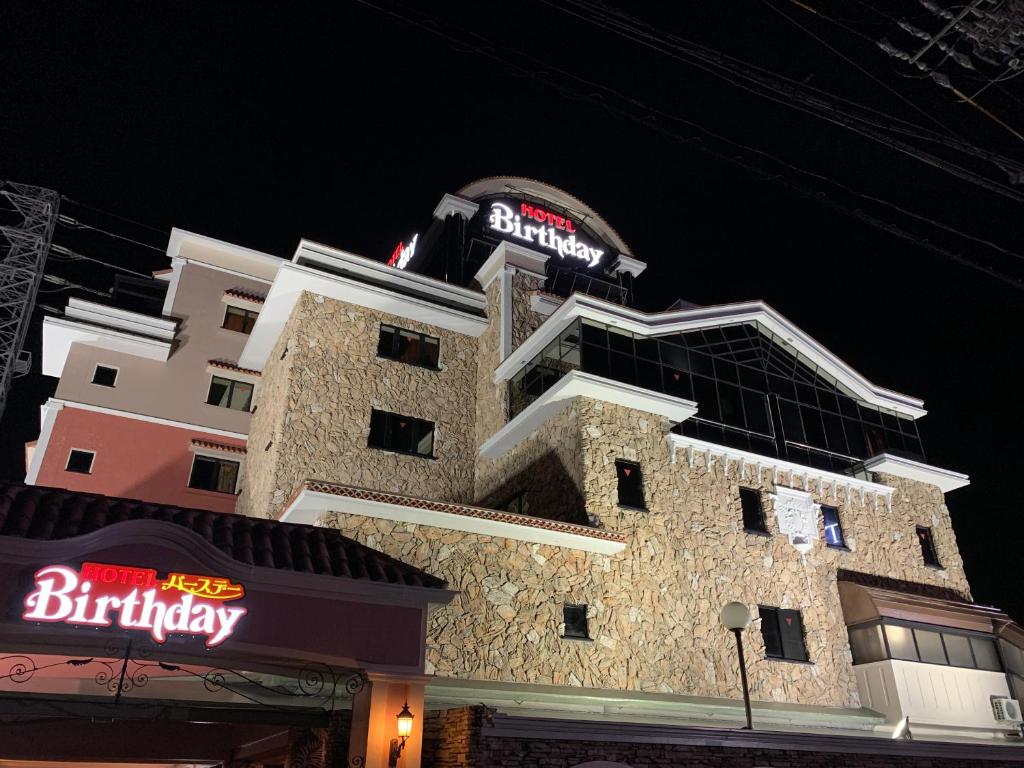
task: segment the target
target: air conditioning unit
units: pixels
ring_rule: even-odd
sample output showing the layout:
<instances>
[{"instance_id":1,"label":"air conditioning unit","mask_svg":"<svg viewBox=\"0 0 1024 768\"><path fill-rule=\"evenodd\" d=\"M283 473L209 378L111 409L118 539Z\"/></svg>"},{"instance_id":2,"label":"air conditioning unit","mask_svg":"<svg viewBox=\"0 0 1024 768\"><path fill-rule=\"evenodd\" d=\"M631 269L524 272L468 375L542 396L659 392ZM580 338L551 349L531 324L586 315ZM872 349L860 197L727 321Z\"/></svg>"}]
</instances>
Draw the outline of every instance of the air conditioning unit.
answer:
<instances>
[{"instance_id":1,"label":"air conditioning unit","mask_svg":"<svg viewBox=\"0 0 1024 768\"><path fill-rule=\"evenodd\" d=\"M1002 723L1011 724L1023 722L1020 702L1014 699L992 696L991 703L995 720Z\"/></svg>"}]
</instances>

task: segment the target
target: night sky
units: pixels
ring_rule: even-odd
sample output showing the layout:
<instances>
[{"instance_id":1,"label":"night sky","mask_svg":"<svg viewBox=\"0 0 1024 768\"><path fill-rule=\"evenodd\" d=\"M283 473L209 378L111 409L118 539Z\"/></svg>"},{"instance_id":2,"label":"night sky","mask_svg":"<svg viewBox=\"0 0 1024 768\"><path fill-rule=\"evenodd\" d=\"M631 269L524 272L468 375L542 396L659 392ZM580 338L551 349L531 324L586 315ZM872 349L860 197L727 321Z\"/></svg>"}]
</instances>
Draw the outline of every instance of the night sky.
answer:
<instances>
[{"instance_id":1,"label":"night sky","mask_svg":"<svg viewBox=\"0 0 1024 768\"><path fill-rule=\"evenodd\" d=\"M147 224L153 231L69 201L61 210L78 221L162 248L171 225L290 258L300 236L384 260L397 241L425 228L440 196L484 175L529 175L567 189L600 212L650 267L636 285L640 308L659 311L680 297L703 305L762 298L877 384L923 398L930 413L920 421L928 463L971 474L972 486L947 496L975 599L1024 618L1020 573L1024 411L1021 385L1024 291L840 213L813 195L877 215L985 266L1024 276L1021 261L780 165L754 149L1001 246L1023 250L1021 205L866 138L754 94L541 1L510 4L434 3L433 23L411 25L359 3L344 1L318 11L285 4L132 4L8 2L0 12L0 177L50 187L72 200ZM885 0L813 3L817 16L786 0L629 6L632 13L660 29L877 110L882 115L957 134L974 145L1021 161L1023 142L885 55L872 41L884 36L913 48L894 20L905 17L931 29L937 26L917 2ZM35 374L17 380L0 433L0 477L23 477L22 444L38 435L38 407L56 384ZM144 272L166 265L157 251L62 224L56 243ZM1024 128L1023 77L987 90L980 100L1010 124ZM49 272L99 290L109 288L112 271L55 258ZM48 282L39 302L60 309L73 292ZM991 165L971 160L970 167L1004 186L1008 177ZM38 350L41 309L35 317L29 347ZM912 146L942 153L935 144L904 135ZM810 195L796 194L776 177L808 186ZM720 157L740 157L758 173ZM701 134L694 123L734 144Z\"/></svg>"}]
</instances>

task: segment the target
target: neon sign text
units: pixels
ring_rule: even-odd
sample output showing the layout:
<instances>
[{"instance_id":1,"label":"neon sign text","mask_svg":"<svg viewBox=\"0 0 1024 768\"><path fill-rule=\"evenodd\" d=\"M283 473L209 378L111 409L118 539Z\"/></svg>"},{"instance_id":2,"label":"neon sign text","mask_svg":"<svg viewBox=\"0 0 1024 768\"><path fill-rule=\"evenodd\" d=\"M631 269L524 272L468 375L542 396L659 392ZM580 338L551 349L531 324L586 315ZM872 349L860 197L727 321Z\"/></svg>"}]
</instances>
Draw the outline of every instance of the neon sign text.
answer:
<instances>
[{"instance_id":1,"label":"neon sign text","mask_svg":"<svg viewBox=\"0 0 1024 768\"><path fill-rule=\"evenodd\" d=\"M594 267L599 263L604 251L590 246L577 240L575 226L570 219L525 202L520 205L520 212L516 214L511 206L494 201L491 206L488 225L493 230L556 252L561 258L572 257L587 261L589 267ZM538 225L523 223L525 221L537 222Z\"/></svg>"},{"instance_id":2,"label":"neon sign text","mask_svg":"<svg viewBox=\"0 0 1024 768\"><path fill-rule=\"evenodd\" d=\"M392 254L387 261L387 266L395 267L398 269L405 269L415 252L418 234L415 234L407 246L403 242L399 242Z\"/></svg>"},{"instance_id":3,"label":"neon sign text","mask_svg":"<svg viewBox=\"0 0 1024 768\"><path fill-rule=\"evenodd\" d=\"M161 580L154 569L85 562L79 571L60 565L49 565L35 573L35 589L25 598L22 618L27 621L58 622L83 626L108 627L113 624L111 613L122 629L147 630L157 643L164 643L170 633L205 636L206 647L215 647L232 635L247 609L239 606L226 606L228 602L244 597L244 587L225 578L173 572Z\"/></svg>"}]
</instances>

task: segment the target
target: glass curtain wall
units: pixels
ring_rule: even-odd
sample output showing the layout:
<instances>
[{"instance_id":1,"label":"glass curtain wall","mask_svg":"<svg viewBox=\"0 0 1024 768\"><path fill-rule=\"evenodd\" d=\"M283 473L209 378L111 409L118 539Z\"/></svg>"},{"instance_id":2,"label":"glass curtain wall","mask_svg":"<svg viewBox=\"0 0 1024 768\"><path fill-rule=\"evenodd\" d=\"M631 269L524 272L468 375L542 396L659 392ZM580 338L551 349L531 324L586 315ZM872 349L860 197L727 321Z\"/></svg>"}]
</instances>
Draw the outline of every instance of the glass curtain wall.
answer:
<instances>
[{"instance_id":1,"label":"glass curtain wall","mask_svg":"<svg viewBox=\"0 0 1024 768\"><path fill-rule=\"evenodd\" d=\"M866 405L845 394L834 380L767 330L750 323L656 337L642 336L587 320L576 320L512 379L510 386L510 416L514 417L571 370L577 370L696 402L699 412L675 428L684 435L834 471L843 471L875 454L887 452L920 460L924 458L916 423L891 411Z\"/></svg>"}]
</instances>

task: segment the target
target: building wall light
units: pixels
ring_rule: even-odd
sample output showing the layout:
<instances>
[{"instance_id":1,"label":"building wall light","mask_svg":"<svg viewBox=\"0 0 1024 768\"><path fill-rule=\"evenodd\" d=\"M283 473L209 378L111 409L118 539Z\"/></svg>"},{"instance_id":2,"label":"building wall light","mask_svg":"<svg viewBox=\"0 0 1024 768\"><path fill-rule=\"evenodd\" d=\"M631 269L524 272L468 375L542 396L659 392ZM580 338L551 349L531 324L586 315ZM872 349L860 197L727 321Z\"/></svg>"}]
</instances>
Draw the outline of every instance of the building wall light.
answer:
<instances>
[{"instance_id":1,"label":"building wall light","mask_svg":"<svg viewBox=\"0 0 1024 768\"><path fill-rule=\"evenodd\" d=\"M397 716L397 728L400 739L392 739L390 745L389 759L388 766L392 767L396 766L406 743L412 732L414 716L408 708L408 704L406 701Z\"/></svg>"}]
</instances>

